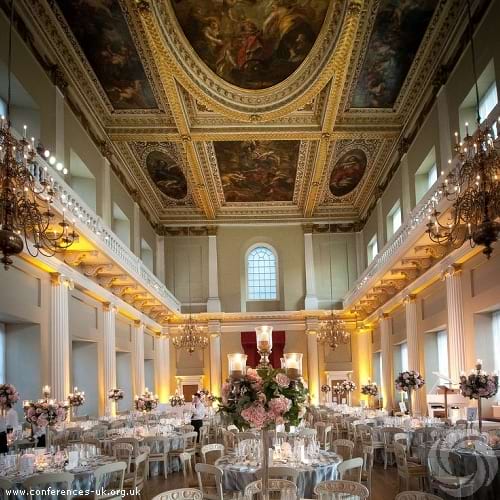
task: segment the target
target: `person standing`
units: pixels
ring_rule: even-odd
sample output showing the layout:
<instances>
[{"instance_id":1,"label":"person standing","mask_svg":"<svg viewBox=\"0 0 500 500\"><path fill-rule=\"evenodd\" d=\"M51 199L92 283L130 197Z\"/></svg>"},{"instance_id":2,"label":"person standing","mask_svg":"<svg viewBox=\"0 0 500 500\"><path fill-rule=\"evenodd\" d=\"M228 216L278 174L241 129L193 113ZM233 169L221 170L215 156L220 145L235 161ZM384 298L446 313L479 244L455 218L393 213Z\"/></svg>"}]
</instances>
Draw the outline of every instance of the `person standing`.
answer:
<instances>
[{"instance_id":1,"label":"person standing","mask_svg":"<svg viewBox=\"0 0 500 500\"><path fill-rule=\"evenodd\" d=\"M7 402L6 407L8 409L6 413L6 429L7 433L10 433L14 431L18 426L19 425L18 416L17 412L13 409L11 404Z\"/></svg>"},{"instance_id":2,"label":"person standing","mask_svg":"<svg viewBox=\"0 0 500 500\"><path fill-rule=\"evenodd\" d=\"M200 434L200 429L203 424L203 419L205 416L205 407L201 400L201 395L197 392L193 397L193 401L192 403L193 407L193 411L191 420L191 424L194 428L197 433L197 442L199 442Z\"/></svg>"},{"instance_id":3,"label":"person standing","mask_svg":"<svg viewBox=\"0 0 500 500\"><path fill-rule=\"evenodd\" d=\"M4 415L0 415L0 454L7 454L9 451L7 441L7 417Z\"/></svg>"}]
</instances>

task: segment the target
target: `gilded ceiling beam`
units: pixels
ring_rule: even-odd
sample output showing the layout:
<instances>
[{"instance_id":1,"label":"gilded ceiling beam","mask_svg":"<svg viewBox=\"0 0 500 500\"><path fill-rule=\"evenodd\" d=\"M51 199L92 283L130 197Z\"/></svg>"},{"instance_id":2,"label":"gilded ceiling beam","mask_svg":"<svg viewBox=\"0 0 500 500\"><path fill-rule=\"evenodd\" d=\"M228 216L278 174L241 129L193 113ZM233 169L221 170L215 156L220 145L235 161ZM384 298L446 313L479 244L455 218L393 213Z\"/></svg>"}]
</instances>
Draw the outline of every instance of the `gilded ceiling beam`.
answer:
<instances>
[{"instance_id":1,"label":"gilded ceiling beam","mask_svg":"<svg viewBox=\"0 0 500 500\"><path fill-rule=\"evenodd\" d=\"M345 86L348 74L349 63L353 51L354 43L348 43L341 39L335 52L336 57L339 57L342 62L337 68L331 82L326 102L322 130L322 135L315 164L314 165L309 188L304 206L304 217L312 217L319 202L328 167L328 153L331 141L335 139L334 134L334 128L340 105L342 94L340 90ZM362 9L362 1L358 1L352 0L349 5L346 20L346 27L343 36L349 39L355 34L358 28L360 14Z\"/></svg>"}]
</instances>

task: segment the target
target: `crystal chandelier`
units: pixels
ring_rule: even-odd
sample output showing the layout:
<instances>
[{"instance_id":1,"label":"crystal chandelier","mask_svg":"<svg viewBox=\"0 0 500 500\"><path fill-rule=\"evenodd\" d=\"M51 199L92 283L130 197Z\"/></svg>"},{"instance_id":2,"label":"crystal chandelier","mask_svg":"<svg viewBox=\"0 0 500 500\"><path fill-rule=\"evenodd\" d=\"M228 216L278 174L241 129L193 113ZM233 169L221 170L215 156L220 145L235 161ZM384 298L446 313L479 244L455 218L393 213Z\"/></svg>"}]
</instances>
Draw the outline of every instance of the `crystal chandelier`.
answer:
<instances>
[{"instance_id":1,"label":"crystal chandelier","mask_svg":"<svg viewBox=\"0 0 500 500\"><path fill-rule=\"evenodd\" d=\"M345 326L344 322L336 317L333 310L333 290L332 267L332 238L330 228L329 229L329 264L330 286L330 300L332 307L329 318L320 322L319 329L317 333L317 341L322 344L328 345L332 350L336 350L340 344L347 344L349 340L350 336Z\"/></svg>"},{"instance_id":2,"label":"crystal chandelier","mask_svg":"<svg viewBox=\"0 0 500 500\"><path fill-rule=\"evenodd\" d=\"M25 125L23 138L16 138L11 128L10 117L11 95L12 30L14 9L11 1L8 54L8 85L7 116L1 118L0 131L0 252L2 256L0 260L6 270L13 262L10 256L19 254L25 246L30 254L35 257L39 254L52 257L56 252L65 250L77 240L78 236L63 215L61 222L55 222L56 214L52 208L57 192L54 186L54 182L45 169L40 168L35 159L36 151L33 138L29 142L26 137L27 129ZM50 152L46 151L45 157L50 157ZM28 240L32 240L33 246L28 245Z\"/></svg>"},{"instance_id":3,"label":"crystal chandelier","mask_svg":"<svg viewBox=\"0 0 500 500\"><path fill-rule=\"evenodd\" d=\"M177 333L171 336L172 343L177 350L185 350L191 354L198 350L203 350L209 345L209 339L203 327L199 326L192 316L191 305L192 301L191 294L191 278L190 255L188 250L187 256L188 272L188 286L189 308L189 313L188 320L185 324L178 328ZM190 232L188 226L188 238Z\"/></svg>"},{"instance_id":4,"label":"crystal chandelier","mask_svg":"<svg viewBox=\"0 0 500 500\"><path fill-rule=\"evenodd\" d=\"M453 204L448 219L442 222L439 218L440 213L436 209L428 216L427 233L432 241L450 248L459 248L467 239L472 247L479 245L484 247L483 252L489 259L493 250L492 245L497 241L500 230L500 225L497 220L500 216L500 187L499 183L500 167L500 158L498 152L500 144L497 127L497 136L494 140L490 128L482 126L479 110L479 94L470 6L470 1L468 1L469 30L472 58L472 65L475 82L477 122L477 132L471 137L467 123L466 126L466 136L461 140L457 131L455 135L455 150L459 163L449 172L440 188L441 193ZM496 126L500 127L500 120Z\"/></svg>"},{"instance_id":5,"label":"crystal chandelier","mask_svg":"<svg viewBox=\"0 0 500 500\"><path fill-rule=\"evenodd\" d=\"M347 344L349 340L350 336L343 321L334 316L334 312L331 310L330 317L326 320L321 322L319 326L319 330L317 334L317 340L318 342L329 346L332 350L336 350L340 344Z\"/></svg>"}]
</instances>

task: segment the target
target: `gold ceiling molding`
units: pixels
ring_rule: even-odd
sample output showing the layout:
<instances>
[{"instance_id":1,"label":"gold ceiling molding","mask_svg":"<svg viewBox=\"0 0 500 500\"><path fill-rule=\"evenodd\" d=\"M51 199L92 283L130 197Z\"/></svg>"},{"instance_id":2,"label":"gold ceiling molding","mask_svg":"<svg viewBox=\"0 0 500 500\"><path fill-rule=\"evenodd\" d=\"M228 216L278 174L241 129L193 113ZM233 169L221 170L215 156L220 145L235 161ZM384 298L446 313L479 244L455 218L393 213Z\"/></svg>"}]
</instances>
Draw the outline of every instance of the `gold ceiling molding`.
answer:
<instances>
[{"instance_id":1,"label":"gold ceiling molding","mask_svg":"<svg viewBox=\"0 0 500 500\"><path fill-rule=\"evenodd\" d=\"M174 77L207 108L239 121L257 123L276 119L291 113L308 104L323 88L337 72L344 73L346 60L351 51L357 28L363 0L337 0L331 3L322 29L314 46L304 62L294 74L281 83L269 88L255 91L235 87L217 76L202 63L192 47L181 33L176 17L169 2L164 0L152 3L150 9L140 9L139 13L145 28L158 68ZM173 109L174 119L177 110Z\"/></svg>"}]
</instances>

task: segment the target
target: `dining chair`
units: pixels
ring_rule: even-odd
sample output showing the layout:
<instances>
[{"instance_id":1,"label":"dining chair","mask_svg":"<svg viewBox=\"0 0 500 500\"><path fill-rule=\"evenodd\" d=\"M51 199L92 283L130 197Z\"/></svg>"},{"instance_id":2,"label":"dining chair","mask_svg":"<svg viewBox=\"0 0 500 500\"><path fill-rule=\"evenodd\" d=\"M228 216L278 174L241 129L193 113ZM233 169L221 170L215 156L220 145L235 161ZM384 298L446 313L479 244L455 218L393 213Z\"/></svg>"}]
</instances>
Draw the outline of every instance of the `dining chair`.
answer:
<instances>
[{"instance_id":1,"label":"dining chair","mask_svg":"<svg viewBox=\"0 0 500 500\"><path fill-rule=\"evenodd\" d=\"M337 468L340 480L348 480L357 482L361 482L364 461L362 457L358 457L345 460L339 464Z\"/></svg>"},{"instance_id":2,"label":"dining chair","mask_svg":"<svg viewBox=\"0 0 500 500\"><path fill-rule=\"evenodd\" d=\"M146 453L143 453L135 458L135 464L133 473L125 477L124 484L123 483L124 488L135 491L140 493L144 487L145 482L146 478L147 468L147 461L148 457Z\"/></svg>"},{"instance_id":3,"label":"dining chair","mask_svg":"<svg viewBox=\"0 0 500 500\"><path fill-rule=\"evenodd\" d=\"M183 481L185 487L189 487L193 478L192 458L189 453L179 453L179 459L181 466L183 474Z\"/></svg>"},{"instance_id":4,"label":"dining chair","mask_svg":"<svg viewBox=\"0 0 500 500\"><path fill-rule=\"evenodd\" d=\"M230 452L234 450L235 442L235 434L230 431L223 429L222 430L222 438L223 444L228 452Z\"/></svg>"},{"instance_id":5,"label":"dining chair","mask_svg":"<svg viewBox=\"0 0 500 500\"><path fill-rule=\"evenodd\" d=\"M298 469L292 467L286 466L271 466L268 468L269 474L269 478L278 479L284 479L292 482L296 485L300 474ZM262 469L258 469L255 473L258 479L262 479Z\"/></svg>"},{"instance_id":6,"label":"dining chair","mask_svg":"<svg viewBox=\"0 0 500 500\"><path fill-rule=\"evenodd\" d=\"M194 431L194 426L189 424L188 424L181 426L179 430L183 433L189 433Z\"/></svg>"},{"instance_id":7,"label":"dining chair","mask_svg":"<svg viewBox=\"0 0 500 500\"><path fill-rule=\"evenodd\" d=\"M161 493L153 497L151 500L203 500L203 494L200 490L192 488L182 488L180 489L170 490Z\"/></svg>"},{"instance_id":8,"label":"dining chair","mask_svg":"<svg viewBox=\"0 0 500 500\"><path fill-rule=\"evenodd\" d=\"M317 430L313 428L301 428L298 433L298 436L304 438L313 438L317 436Z\"/></svg>"},{"instance_id":9,"label":"dining chair","mask_svg":"<svg viewBox=\"0 0 500 500\"><path fill-rule=\"evenodd\" d=\"M268 487L270 498L276 498L277 494L279 494L279 498L288 497L298 498L298 490L296 485L290 481L282 479L269 479ZM262 490L262 480L258 480L248 484L245 488L244 493L244 498L248 500L253 500L255 496L260 494Z\"/></svg>"},{"instance_id":10,"label":"dining chair","mask_svg":"<svg viewBox=\"0 0 500 500\"><path fill-rule=\"evenodd\" d=\"M372 491L372 474L374 459L374 453L372 448L368 446L363 446L362 450L363 458L363 468L362 472L361 483L367 487L369 491L371 497Z\"/></svg>"},{"instance_id":11,"label":"dining chair","mask_svg":"<svg viewBox=\"0 0 500 500\"><path fill-rule=\"evenodd\" d=\"M342 456L343 459L351 459L352 457L355 445L352 441L345 439L337 439L332 442L331 449L336 453ZM344 452L343 454L342 449Z\"/></svg>"},{"instance_id":12,"label":"dining chair","mask_svg":"<svg viewBox=\"0 0 500 500\"><path fill-rule=\"evenodd\" d=\"M201 454L203 463L208 463L213 464L217 459L223 457L225 449L224 445L216 443L211 444L207 444L201 447ZM212 457L210 461L207 461L207 454L216 455L215 460Z\"/></svg>"},{"instance_id":13,"label":"dining chair","mask_svg":"<svg viewBox=\"0 0 500 500\"><path fill-rule=\"evenodd\" d=\"M236 425L232 424L231 424L227 426L227 429L228 431L238 433L239 431L238 427Z\"/></svg>"},{"instance_id":14,"label":"dining chair","mask_svg":"<svg viewBox=\"0 0 500 500\"><path fill-rule=\"evenodd\" d=\"M419 487L423 490L424 485L427 477L427 469L424 465L408 462L406 456L406 446L398 442L394 442L394 451L398 474L398 490L401 491L401 481L405 480L406 489L409 490L411 479L416 478L419 482Z\"/></svg>"},{"instance_id":15,"label":"dining chair","mask_svg":"<svg viewBox=\"0 0 500 500\"><path fill-rule=\"evenodd\" d=\"M59 472L57 473L45 473L37 474L23 481L23 487L27 490L27 498L32 499L35 497L28 492L38 490L44 490L49 486L67 490L67 491L71 491L74 478L74 475L68 472ZM65 498L70 500L73 496L70 494L65 496Z\"/></svg>"},{"instance_id":16,"label":"dining chair","mask_svg":"<svg viewBox=\"0 0 500 500\"><path fill-rule=\"evenodd\" d=\"M93 427L92 427L91 431L95 433L97 438L100 439L105 439L108 428L108 426L104 424L99 424Z\"/></svg>"},{"instance_id":17,"label":"dining chair","mask_svg":"<svg viewBox=\"0 0 500 500\"><path fill-rule=\"evenodd\" d=\"M166 438L159 436L148 436L143 439L143 444L149 448L147 463L147 469L149 475L150 465L152 463L162 463L164 471L164 478L167 478L168 468L168 446ZM141 445L141 452L143 447Z\"/></svg>"},{"instance_id":18,"label":"dining chair","mask_svg":"<svg viewBox=\"0 0 500 500\"><path fill-rule=\"evenodd\" d=\"M73 427L68 429L68 443L77 443L81 441L81 438L83 433L83 429L80 427Z\"/></svg>"},{"instance_id":19,"label":"dining chair","mask_svg":"<svg viewBox=\"0 0 500 500\"><path fill-rule=\"evenodd\" d=\"M198 445L200 449L204 445L209 444L209 438L210 426L206 425L202 425L202 426L199 431L200 432Z\"/></svg>"},{"instance_id":20,"label":"dining chair","mask_svg":"<svg viewBox=\"0 0 500 500\"><path fill-rule=\"evenodd\" d=\"M124 478L127 465L125 462L120 461L100 466L96 468L94 473L95 481L95 488L93 497L93 500L117 500L121 499L119 492L123 490ZM118 494L113 494L113 492Z\"/></svg>"},{"instance_id":21,"label":"dining chair","mask_svg":"<svg viewBox=\"0 0 500 500\"><path fill-rule=\"evenodd\" d=\"M369 496L369 492L367 488L361 484L357 482L342 480L335 480L331 481L325 481L316 485L314 492L319 500L363 500Z\"/></svg>"},{"instance_id":22,"label":"dining chair","mask_svg":"<svg viewBox=\"0 0 500 500\"><path fill-rule=\"evenodd\" d=\"M126 443L132 445L133 449L133 455L131 456L135 457L140 454L139 453L139 442L137 438L129 437L119 437L113 442L116 443Z\"/></svg>"},{"instance_id":23,"label":"dining chair","mask_svg":"<svg viewBox=\"0 0 500 500\"><path fill-rule=\"evenodd\" d=\"M222 483L223 471L218 467L204 463L197 463L195 466L199 489L202 491L204 500L223 500L223 492Z\"/></svg>"},{"instance_id":24,"label":"dining chair","mask_svg":"<svg viewBox=\"0 0 500 500\"><path fill-rule=\"evenodd\" d=\"M398 494L395 498L395 500L441 500L441 498L435 495L426 492L418 491L406 491Z\"/></svg>"},{"instance_id":25,"label":"dining chair","mask_svg":"<svg viewBox=\"0 0 500 500\"><path fill-rule=\"evenodd\" d=\"M189 432L184 434L183 433L181 445L179 448L172 449L168 451L168 459L179 457L181 453L188 453L192 461L195 456L196 452L196 446L197 432Z\"/></svg>"},{"instance_id":26,"label":"dining chair","mask_svg":"<svg viewBox=\"0 0 500 500\"><path fill-rule=\"evenodd\" d=\"M131 463L133 455L133 446L129 443L112 443L112 454L118 461L125 462L127 466L125 471L130 474L131 468Z\"/></svg>"},{"instance_id":27,"label":"dining chair","mask_svg":"<svg viewBox=\"0 0 500 500\"><path fill-rule=\"evenodd\" d=\"M245 440L256 440L257 438L256 434L255 434L251 432L241 432L236 434L236 438L237 442L241 442Z\"/></svg>"},{"instance_id":28,"label":"dining chair","mask_svg":"<svg viewBox=\"0 0 500 500\"><path fill-rule=\"evenodd\" d=\"M384 445L384 469L387 469L389 455L394 455L394 436L399 433L404 433L404 429L397 427L386 427L382 429L382 433Z\"/></svg>"}]
</instances>

